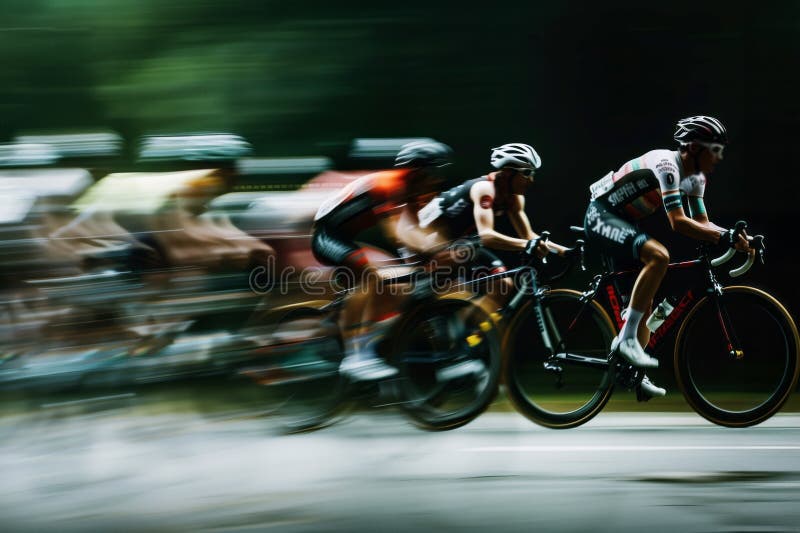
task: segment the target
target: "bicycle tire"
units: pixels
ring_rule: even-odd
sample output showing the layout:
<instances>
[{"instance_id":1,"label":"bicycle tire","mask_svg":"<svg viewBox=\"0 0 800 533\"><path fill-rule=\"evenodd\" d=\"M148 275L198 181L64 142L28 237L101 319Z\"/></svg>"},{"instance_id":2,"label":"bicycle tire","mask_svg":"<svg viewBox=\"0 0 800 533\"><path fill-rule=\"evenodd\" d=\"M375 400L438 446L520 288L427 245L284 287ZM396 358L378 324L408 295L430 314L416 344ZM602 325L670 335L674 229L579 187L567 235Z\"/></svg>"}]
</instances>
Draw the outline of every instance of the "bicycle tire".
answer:
<instances>
[{"instance_id":1,"label":"bicycle tire","mask_svg":"<svg viewBox=\"0 0 800 533\"><path fill-rule=\"evenodd\" d=\"M425 430L440 431L453 429L464 426L482 414L496 398L502 363L499 336L489 313L471 301L459 298L442 298L416 307L407 314L396 335L391 350L391 359L401 372L397 385L401 408L413 424ZM443 374L457 362L472 366L476 370L459 377L443 378Z\"/></svg>"},{"instance_id":2,"label":"bicycle tire","mask_svg":"<svg viewBox=\"0 0 800 533\"><path fill-rule=\"evenodd\" d=\"M547 326L551 338L563 338L565 353L581 354L597 361L597 366L586 366L564 360L557 361L561 371L545 369L545 364L550 355L539 333L540 329L536 319L534 302L530 300L514 315L504 339L503 350L505 361L503 377L508 397L516 410L535 423L553 429L568 429L584 424L598 414L610 399L614 386L614 365L600 366L602 360L607 360L610 344L616 334L612 321L601 304L592 299L584 308L580 292L568 289L555 289L546 294L541 303L549 322ZM585 314L577 320L581 308Z\"/></svg>"},{"instance_id":3,"label":"bicycle tire","mask_svg":"<svg viewBox=\"0 0 800 533\"><path fill-rule=\"evenodd\" d=\"M337 422L347 407L347 383L340 375L338 370L343 354L343 345L338 327L333 323L323 327L323 319L330 314L315 307L298 306L291 309L275 320L272 332L277 339L274 345L267 348L267 353L259 365L252 366L243 373L248 374L265 389L268 404L266 415L280 433L290 434L314 431Z\"/></svg>"},{"instance_id":4,"label":"bicycle tire","mask_svg":"<svg viewBox=\"0 0 800 533\"><path fill-rule=\"evenodd\" d=\"M737 345L743 353L740 359L730 353L719 325L719 316L711 298L705 296L690 310L677 334L674 356L676 380L690 406L701 416L716 424L729 427L746 427L762 423L780 410L796 387L800 370L800 340L797 328L790 314L776 299L764 291L748 286L732 286L724 288L720 303L727 313L732 332L738 339Z\"/></svg>"}]
</instances>

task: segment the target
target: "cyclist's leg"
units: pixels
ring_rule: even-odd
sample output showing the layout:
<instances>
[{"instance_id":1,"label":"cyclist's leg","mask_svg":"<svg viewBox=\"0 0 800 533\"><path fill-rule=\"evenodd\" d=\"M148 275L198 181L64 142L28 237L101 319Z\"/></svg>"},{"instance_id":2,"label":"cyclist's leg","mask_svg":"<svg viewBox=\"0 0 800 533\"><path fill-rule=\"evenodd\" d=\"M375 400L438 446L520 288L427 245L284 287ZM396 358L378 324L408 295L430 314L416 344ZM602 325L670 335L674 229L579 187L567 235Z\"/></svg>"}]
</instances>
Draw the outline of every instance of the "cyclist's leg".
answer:
<instances>
[{"instance_id":1,"label":"cyclist's leg","mask_svg":"<svg viewBox=\"0 0 800 533\"><path fill-rule=\"evenodd\" d=\"M348 236L338 234L323 227L317 227L312 237L312 250L317 260L325 264L343 268L343 276L348 284L354 284L357 288L345 301L341 324L342 338L346 354L342 362L341 371L355 379L379 379L396 374L396 370L378 358L374 348L375 341L371 327L381 309L373 304L379 282L376 268L369 261L365 250L357 246Z\"/></svg>"},{"instance_id":2,"label":"cyclist's leg","mask_svg":"<svg viewBox=\"0 0 800 533\"><path fill-rule=\"evenodd\" d=\"M648 312L653 304L653 299L666 273L669 262L669 253L663 244L652 238L648 238L641 246L639 253L639 259L644 265L636 278L631 295L630 307L639 310L644 314ZM650 338L650 332L644 322L640 321L638 325L638 336L642 346L646 346Z\"/></svg>"},{"instance_id":3,"label":"cyclist's leg","mask_svg":"<svg viewBox=\"0 0 800 533\"><path fill-rule=\"evenodd\" d=\"M363 345L360 349L367 352L371 356L377 356L375 350L377 345L399 318L403 296L402 287L395 285L384 285L383 276L373 264L368 262L361 269L359 291L364 297L364 304L361 317L362 328L358 332Z\"/></svg>"},{"instance_id":4,"label":"cyclist's leg","mask_svg":"<svg viewBox=\"0 0 800 533\"><path fill-rule=\"evenodd\" d=\"M620 338L638 338L641 346L645 346L649 340L649 331L641 318L651 309L654 297L665 275L669 261L669 254L665 247L655 239L649 238L641 245L638 256L644 266L639 273L633 287L629 307L629 319L623 327L620 333ZM631 321L631 311L635 311L637 318L635 322Z\"/></svg>"},{"instance_id":5,"label":"cyclist's leg","mask_svg":"<svg viewBox=\"0 0 800 533\"><path fill-rule=\"evenodd\" d=\"M508 303L514 292L514 285L513 280L509 277L498 279L487 282L485 289L485 295L482 297L481 304L485 309L490 309L494 311L501 309ZM507 268L499 257L489 250L482 247L476 250L473 266L473 277L478 278L502 273L506 272Z\"/></svg>"},{"instance_id":6,"label":"cyclist's leg","mask_svg":"<svg viewBox=\"0 0 800 533\"><path fill-rule=\"evenodd\" d=\"M665 272L668 256L663 246L643 232L632 223L616 214L601 201L592 201L587 210L585 218L585 228L588 240L596 245L613 259L625 263L644 262L645 266L637 277L629 306L626 310L626 319L620 332L612 345L612 350L617 350L624 359L635 366L642 367L658 367L658 361L646 354L639 343L638 333L641 320L647 310Z\"/></svg>"},{"instance_id":7,"label":"cyclist's leg","mask_svg":"<svg viewBox=\"0 0 800 533\"><path fill-rule=\"evenodd\" d=\"M392 326L399 318L397 307L392 305L394 299L391 293L383 290L380 274L377 268L368 261L364 250L360 249L349 255L347 263L355 275L357 288L352 295L352 303L349 307L348 317L352 320L343 330L346 355L342 363L342 371L357 380L371 380L387 378L396 374L397 370L382 360L378 353L378 345Z\"/></svg>"}]
</instances>

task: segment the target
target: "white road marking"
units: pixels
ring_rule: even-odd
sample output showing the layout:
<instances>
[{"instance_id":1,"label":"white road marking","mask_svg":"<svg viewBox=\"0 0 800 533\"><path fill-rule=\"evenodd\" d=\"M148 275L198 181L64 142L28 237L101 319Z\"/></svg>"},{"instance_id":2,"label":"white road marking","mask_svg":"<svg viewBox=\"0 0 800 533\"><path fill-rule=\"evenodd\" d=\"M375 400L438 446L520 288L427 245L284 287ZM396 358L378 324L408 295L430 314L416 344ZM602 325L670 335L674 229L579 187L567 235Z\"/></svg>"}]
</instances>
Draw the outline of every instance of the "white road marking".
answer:
<instances>
[{"instance_id":1,"label":"white road marking","mask_svg":"<svg viewBox=\"0 0 800 533\"><path fill-rule=\"evenodd\" d=\"M587 445L577 446L499 446L464 448L457 450L463 452L474 452L478 453L489 452L571 452L633 452L640 451L644 452L655 451L793 451L800 450L800 445L770 445L732 446L710 445L686 446L682 445L670 446L653 446L607 445L591 446Z\"/></svg>"}]
</instances>

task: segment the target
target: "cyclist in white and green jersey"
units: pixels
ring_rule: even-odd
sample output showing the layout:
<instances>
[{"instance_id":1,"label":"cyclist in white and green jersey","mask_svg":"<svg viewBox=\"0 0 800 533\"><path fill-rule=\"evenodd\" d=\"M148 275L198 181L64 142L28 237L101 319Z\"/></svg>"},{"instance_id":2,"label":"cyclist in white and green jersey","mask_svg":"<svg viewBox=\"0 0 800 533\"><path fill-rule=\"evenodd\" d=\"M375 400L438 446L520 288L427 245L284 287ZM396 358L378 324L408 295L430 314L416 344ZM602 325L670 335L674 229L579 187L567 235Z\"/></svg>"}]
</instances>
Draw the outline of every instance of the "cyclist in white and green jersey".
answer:
<instances>
[{"instance_id":1,"label":"cyclist in white and green jersey","mask_svg":"<svg viewBox=\"0 0 800 533\"><path fill-rule=\"evenodd\" d=\"M673 231L694 239L716 243L722 240L742 251L748 251L748 240L709 221L703 199L707 177L722 158L724 149L728 142L727 131L719 120L708 116L692 116L677 122L674 138L679 144L678 150L653 150L624 164L617 172L611 172L590 186L591 198L585 217L585 228L589 242L596 245L617 262L637 261L644 265L635 282L626 314L626 322L610 347L631 364L640 367L658 367L658 361L643 351L650 333L641 319L650 309L656 292L666 272L669 254L664 245L639 229L637 222L659 210L663 206ZM646 379L642 381L643 390L653 396L663 396L666 392ZM683 208L682 195L687 197L688 215Z\"/></svg>"}]
</instances>

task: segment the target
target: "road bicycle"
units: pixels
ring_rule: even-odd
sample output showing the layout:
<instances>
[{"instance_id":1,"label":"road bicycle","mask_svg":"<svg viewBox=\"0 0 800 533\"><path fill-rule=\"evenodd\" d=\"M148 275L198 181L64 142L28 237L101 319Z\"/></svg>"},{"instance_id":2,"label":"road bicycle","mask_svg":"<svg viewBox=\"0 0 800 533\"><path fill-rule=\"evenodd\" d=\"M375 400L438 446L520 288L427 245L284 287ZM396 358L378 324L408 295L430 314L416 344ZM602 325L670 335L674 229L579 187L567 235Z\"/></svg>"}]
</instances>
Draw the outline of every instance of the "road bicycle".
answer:
<instances>
[{"instance_id":1,"label":"road bicycle","mask_svg":"<svg viewBox=\"0 0 800 533\"><path fill-rule=\"evenodd\" d=\"M501 367L500 339L489 314L464 294L455 291L439 295L429 276L417 268L408 273L386 279L383 284L406 292L406 311L378 347L379 354L400 371L396 377L370 382L352 382L340 375L339 366L344 354L339 317L349 294L358 288L340 290L333 299L302 302L270 311L272 318L263 319L273 324L272 332L261 348L253 351L254 362L239 372L262 385L270 405L268 412L281 432L294 433L320 429L337 421L351 408L359 405L373 407L398 406L416 426L429 430L447 430L465 425L484 412L495 398Z\"/></svg>"},{"instance_id":2,"label":"road bicycle","mask_svg":"<svg viewBox=\"0 0 800 533\"><path fill-rule=\"evenodd\" d=\"M714 270L733 258L736 253L733 249L714 259L710 244L700 244L697 259L671 263L655 301L665 298L662 310L671 311L653 333L645 351L655 355L675 333L673 363L677 384L690 406L710 422L729 427L747 427L764 421L780 410L797 384L800 367L800 341L795 323L783 305L766 291L746 285L721 286ZM608 351L612 341L623 322L623 308L638 270L614 271L605 257L606 271L594 277L586 292L535 287L535 277L526 302L514 310L503 344L506 361L503 377L511 402L528 419L549 428L571 428L586 423L604 408L616 385L635 390L639 399L645 399L639 387L644 373ZM764 236L751 237L752 252L743 265L729 272L734 279L746 273L757 259L765 261ZM738 222L735 231L742 232L747 224Z\"/></svg>"}]
</instances>

